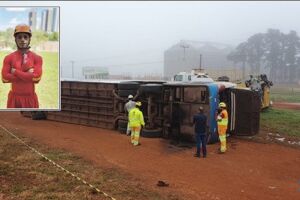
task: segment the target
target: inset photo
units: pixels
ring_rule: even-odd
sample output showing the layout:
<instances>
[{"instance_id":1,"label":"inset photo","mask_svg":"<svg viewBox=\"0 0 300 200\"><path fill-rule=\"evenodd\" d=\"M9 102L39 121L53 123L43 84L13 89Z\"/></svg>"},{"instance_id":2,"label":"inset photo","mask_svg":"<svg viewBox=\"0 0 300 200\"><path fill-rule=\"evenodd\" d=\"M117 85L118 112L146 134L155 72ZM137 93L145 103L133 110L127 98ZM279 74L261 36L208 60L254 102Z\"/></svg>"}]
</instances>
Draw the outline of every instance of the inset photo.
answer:
<instances>
[{"instance_id":1,"label":"inset photo","mask_svg":"<svg viewBox=\"0 0 300 200\"><path fill-rule=\"evenodd\" d=\"M0 7L0 48L1 76L2 80L0 84L0 110L10 110L17 111L26 110L30 111L39 110L60 110L60 51L60 34L59 30L60 24L60 7Z\"/></svg>"}]
</instances>

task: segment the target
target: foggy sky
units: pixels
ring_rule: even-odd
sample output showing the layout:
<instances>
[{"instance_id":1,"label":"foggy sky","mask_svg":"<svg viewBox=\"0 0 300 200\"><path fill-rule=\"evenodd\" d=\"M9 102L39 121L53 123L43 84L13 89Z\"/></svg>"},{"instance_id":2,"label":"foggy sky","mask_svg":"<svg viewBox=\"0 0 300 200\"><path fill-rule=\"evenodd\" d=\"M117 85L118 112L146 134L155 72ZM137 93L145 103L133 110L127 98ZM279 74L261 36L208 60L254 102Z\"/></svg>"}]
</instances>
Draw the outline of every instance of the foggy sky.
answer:
<instances>
[{"instance_id":1,"label":"foggy sky","mask_svg":"<svg viewBox=\"0 0 300 200\"><path fill-rule=\"evenodd\" d=\"M285 33L295 29L300 36L300 24L298 20L300 16L300 2L184 2L100 2L1 2L2 6L16 5L25 6L61 6L60 26L61 68L64 77L71 77L71 60L75 60L75 74L80 75L82 66L108 66L111 73L121 73L130 75L143 74L161 74L163 70L163 52L181 40L189 40L219 42L231 45L236 45L246 40L252 35L259 32L266 32L268 28L279 29Z\"/></svg>"}]
</instances>

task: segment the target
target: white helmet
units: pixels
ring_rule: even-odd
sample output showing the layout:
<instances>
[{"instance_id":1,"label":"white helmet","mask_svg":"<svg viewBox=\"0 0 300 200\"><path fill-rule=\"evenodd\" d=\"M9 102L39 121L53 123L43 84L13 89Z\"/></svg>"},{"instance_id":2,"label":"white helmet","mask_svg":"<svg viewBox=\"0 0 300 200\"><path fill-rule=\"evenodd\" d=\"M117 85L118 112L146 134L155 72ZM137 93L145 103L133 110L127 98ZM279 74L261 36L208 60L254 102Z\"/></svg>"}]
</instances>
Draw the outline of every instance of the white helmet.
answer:
<instances>
[{"instance_id":1,"label":"white helmet","mask_svg":"<svg viewBox=\"0 0 300 200\"><path fill-rule=\"evenodd\" d=\"M128 98L129 99L133 99L133 95L129 95Z\"/></svg>"}]
</instances>

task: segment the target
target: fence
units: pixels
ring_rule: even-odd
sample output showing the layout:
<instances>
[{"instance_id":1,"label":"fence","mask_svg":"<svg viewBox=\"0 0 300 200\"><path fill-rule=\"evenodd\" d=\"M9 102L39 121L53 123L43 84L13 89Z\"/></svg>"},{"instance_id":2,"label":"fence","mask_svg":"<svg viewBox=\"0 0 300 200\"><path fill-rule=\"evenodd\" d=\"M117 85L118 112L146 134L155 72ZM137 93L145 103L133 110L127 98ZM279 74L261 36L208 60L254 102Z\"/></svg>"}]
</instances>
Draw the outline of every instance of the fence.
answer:
<instances>
[{"instance_id":1,"label":"fence","mask_svg":"<svg viewBox=\"0 0 300 200\"><path fill-rule=\"evenodd\" d=\"M271 87L270 91L271 95L271 99L276 102L276 101L278 102L282 101L285 102L289 102L300 103L300 85L296 84L275 84L275 85Z\"/></svg>"},{"instance_id":2,"label":"fence","mask_svg":"<svg viewBox=\"0 0 300 200\"><path fill-rule=\"evenodd\" d=\"M277 85L276 84L272 87L271 88L271 92L274 94L291 95L300 95L300 86L298 85L281 85L283 84Z\"/></svg>"}]
</instances>

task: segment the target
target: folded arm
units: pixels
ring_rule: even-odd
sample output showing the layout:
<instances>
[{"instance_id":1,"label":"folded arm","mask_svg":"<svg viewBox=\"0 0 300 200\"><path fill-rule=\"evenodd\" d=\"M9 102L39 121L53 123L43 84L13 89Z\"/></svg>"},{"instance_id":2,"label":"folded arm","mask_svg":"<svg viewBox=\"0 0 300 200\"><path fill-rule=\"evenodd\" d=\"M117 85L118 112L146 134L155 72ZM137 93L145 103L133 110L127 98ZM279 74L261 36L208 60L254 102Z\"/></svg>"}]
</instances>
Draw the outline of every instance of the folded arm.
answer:
<instances>
[{"instance_id":1,"label":"folded arm","mask_svg":"<svg viewBox=\"0 0 300 200\"><path fill-rule=\"evenodd\" d=\"M5 83L10 83L18 79L15 75L11 73L11 67L12 69L11 62L11 61L9 57L5 57L4 62L3 60L2 75L2 82Z\"/></svg>"},{"instance_id":2,"label":"folded arm","mask_svg":"<svg viewBox=\"0 0 300 200\"><path fill-rule=\"evenodd\" d=\"M42 64L43 62L41 57L40 56L36 56L34 62L34 66L27 71L28 72L24 72L22 71L17 69L15 70L14 75L21 79L25 81L31 81L35 83L38 83L40 81L42 74Z\"/></svg>"}]
</instances>

